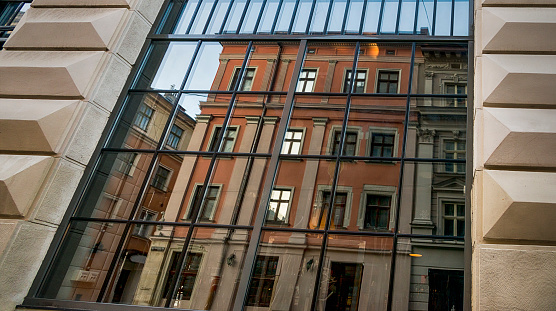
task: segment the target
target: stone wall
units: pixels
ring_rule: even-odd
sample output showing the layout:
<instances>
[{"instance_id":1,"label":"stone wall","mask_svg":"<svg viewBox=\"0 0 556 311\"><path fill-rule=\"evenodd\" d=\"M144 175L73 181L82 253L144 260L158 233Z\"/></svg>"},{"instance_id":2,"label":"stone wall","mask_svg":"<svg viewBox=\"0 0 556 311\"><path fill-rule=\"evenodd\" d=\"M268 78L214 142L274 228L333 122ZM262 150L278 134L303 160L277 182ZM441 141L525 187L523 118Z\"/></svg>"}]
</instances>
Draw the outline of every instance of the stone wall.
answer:
<instances>
[{"instance_id":1,"label":"stone wall","mask_svg":"<svg viewBox=\"0 0 556 311\"><path fill-rule=\"evenodd\" d=\"M0 306L0 310L13 310L15 305L22 302L28 291L53 237L88 163L148 33L164 0L35 0L18 25L0 53Z\"/></svg>"},{"instance_id":2,"label":"stone wall","mask_svg":"<svg viewBox=\"0 0 556 311\"><path fill-rule=\"evenodd\" d=\"M556 43L554 36L556 29L556 0L476 0L475 57L475 101L474 182L472 195L473 277L473 310L554 310L556 303L556 206Z\"/></svg>"}]
</instances>

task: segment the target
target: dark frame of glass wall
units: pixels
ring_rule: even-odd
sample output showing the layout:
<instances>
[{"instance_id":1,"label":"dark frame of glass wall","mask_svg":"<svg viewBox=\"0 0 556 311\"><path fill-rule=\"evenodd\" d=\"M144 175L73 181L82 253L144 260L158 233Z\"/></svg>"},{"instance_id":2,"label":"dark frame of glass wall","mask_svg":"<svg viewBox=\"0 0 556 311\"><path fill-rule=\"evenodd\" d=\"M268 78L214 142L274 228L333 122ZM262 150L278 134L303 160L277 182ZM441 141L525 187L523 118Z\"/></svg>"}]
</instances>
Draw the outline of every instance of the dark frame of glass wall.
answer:
<instances>
[{"instance_id":1,"label":"dark frame of glass wall","mask_svg":"<svg viewBox=\"0 0 556 311\"><path fill-rule=\"evenodd\" d=\"M357 310L359 303L373 304L387 310L404 309L406 301L398 302L399 295L419 294L408 278L421 273L421 283L432 287L451 279L464 293L428 298L429 309L441 299L457 305L456 310L470 310L470 193L472 154L466 147L472 146L473 38L468 33L472 23L473 2L456 0L402 1L237 0L203 1L167 0L151 31L107 127L29 293L23 305L106 310L177 308L191 310L244 310L253 307L267 307L284 292L276 285L281 277L295 290L290 296L292 307L306 294L303 310L330 310L339 306ZM225 245L208 281L209 296L200 308L188 302L202 276L201 272L209 257L208 245L220 244ZM154 263L154 253L164 253L163 268L139 271L135 291L154 282L160 287L156 300L140 300L138 293L127 294L125 287L135 270L126 267ZM446 264L443 269L418 263L421 257L434 256L436 249L456 256L458 264ZM220 299L231 301L226 307L219 306L218 293L225 277L234 282L233 289ZM293 252L302 245L306 248L301 258L278 261L281 253ZM363 275L378 283L377 297L369 298ZM465 33L457 37L458 12L465 7ZM376 5L375 28L366 25L368 10ZM356 253L350 262L331 256L342 251ZM241 164L242 176L233 188L230 177ZM299 184L288 183L288 176L301 170ZM351 19L360 4L362 9L358 24ZM380 86L382 73L390 84L384 92ZM284 142L300 142L298 148L283 148ZM86 264L69 272L80 257ZM307 14L307 24L299 25L300 13ZM293 262L299 268L290 273L285 267ZM251 199L252 212L240 210ZM322 31L316 31L318 18L324 20ZM148 203L160 199L160 210ZM310 198L304 209L301 203L303 195ZM105 258L95 271L95 258ZM297 88L303 71L304 88ZM405 25L411 15L412 27ZM235 268L234 276L224 276Z\"/></svg>"}]
</instances>

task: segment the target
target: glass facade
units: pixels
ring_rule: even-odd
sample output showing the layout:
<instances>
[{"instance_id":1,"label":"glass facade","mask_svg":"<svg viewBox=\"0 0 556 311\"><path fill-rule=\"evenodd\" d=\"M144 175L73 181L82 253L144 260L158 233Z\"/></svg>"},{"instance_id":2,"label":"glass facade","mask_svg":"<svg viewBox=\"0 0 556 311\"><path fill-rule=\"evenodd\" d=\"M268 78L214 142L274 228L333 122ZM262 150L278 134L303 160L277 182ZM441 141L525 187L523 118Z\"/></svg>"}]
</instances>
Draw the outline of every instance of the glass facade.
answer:
<instances>
[{"instance_id":1,"label":"glass facade","mask_svg":"<svg viewBox=\"0 0 556 311\"><path fill-rule=\"evenodd\" d=\"M466 165L468 54L469 2L460 0L411 1L401 0L178 0L166 2L130 85L106 140L78 197L60 244L52 246L56 250L35 298L200 310L464 310L464 229L466 224Z\"/></svg>"}]
</instances>

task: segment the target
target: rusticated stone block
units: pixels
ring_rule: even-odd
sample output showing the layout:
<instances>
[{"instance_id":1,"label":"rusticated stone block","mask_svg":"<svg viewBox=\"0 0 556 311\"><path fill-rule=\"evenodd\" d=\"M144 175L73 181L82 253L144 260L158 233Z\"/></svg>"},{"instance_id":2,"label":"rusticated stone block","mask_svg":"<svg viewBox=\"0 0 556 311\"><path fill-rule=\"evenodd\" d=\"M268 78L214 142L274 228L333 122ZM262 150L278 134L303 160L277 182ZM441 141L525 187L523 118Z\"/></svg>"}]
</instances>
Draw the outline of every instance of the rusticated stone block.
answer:
<instances>
[{"instance_id":1,"label":"rusticated stone block","mask_svg":"<svg viewBox=\"0 0 556 311\"><path fill-rule=\"evenodd\" d=\"M0 76L10 78L3 78L0 84L0 94L6 97L11 96L19 97L23 96L34 97L59 97L83 98L86 89L104 53L99 51L93 52L32 51L1 51L0 56Z\"/></svg>"},{"instance_id":2,"label":"rusticated stone block","mask_svg":"<svg viewBox=\"0 0 556 311\"><path fill-rule=\"evenodd\" d=\"M556 173L512 171L503 171L485 170L483 176L483 233L485 238L496 239L513 239L537 241L556 241L556 193L553 188L556 183Z\"/></svg>"},{"instance_id":3,"label":"rusticated stone block","mask_svg":"<svg viewBox=\"0 0 556 311\"><path fill-rule=\"evenodd\" d=\"M482 68L478 68L477 71L482 73L482 89L484 105L495 104L504 104L510 106L513 104L545 106L556 103L556 64L556 55L503 55L483 54L482 59Z\"/></svg>"},{"instance_id":4,"label":"rusticated stone block","mask_svg":"<svg viewBox=\"0 0 556 311\"><path fill-rule=\"evenodd\" d=\"M3 163L0 167L0 215L22 217L26 214L36 195L53 160L50 156L4 155L0 155L0 163Z\"/></svg>"},{"instance_id":5,"label":"rusticated stone block","mask_svg":"<svg viewBox=\"0 0 556 311\"><path fill-rule=\"evenodd\" d=\"M556 247L552 246L510 245L487 245L476 246L474 253L477 258L477 265L473 270L473 277L479 281L473 291L478 297L478 301L474 306L473 310L528 310L532 311L547 310L553 310L556 305L556 270L554 266L556 259Z\"/></svg>"},{"instance_id":6,"label":"rusticated stone block","mask_svg":"<svg viewBox=\"0 0 556 311\"><path fill-rule=\"evenodd\" d=\"M34 0L32 6L35 7L69 7L73 6L82 7L122 7L129 8L129 5L132 0Z\"/></svg>"},{"instance_id":7,"label":"rusticated stone block","mask_svg":"<svg viewBox=\"0 0 556 311\"><path fill-rule=\"evenodd\" d=\"M553 40L553 35L556 31L556 8L484 8L482 11L482 42L483 52L494 51L514 51L549 52L556 51L556 40Z\"/></svg>"},{"instance_id":8,"label":"rusticated stone block","mask_svg":"<svg viewBox=\"0 0 556 311\"><path fill-rule=\"evenodd\" d=\"M79 101L32 100L22 99L0 99L0 130L0 150L15 151L50 152L58 152L59 146L63 138L67 128L78 105Z\"/></svg>"},{"instance_id":9,"label":"rusticated stone block","mask_svg":"<svg viewBox=\"0 0 556 311\"><path fill-rule=\"evenodd\" d=\"M556 121L556 110L548 109L522 109L500 108L484 108L484 153L485 165L524 166L547 167L556 167Z\"/></svg>"},{"instance_id":10,"label":"rusticated stone block","mask_svg":"<svg viewBox=\"0 0 556 311\"><path fill-rule=\"evenodd\" d=\"M27 49L32 48L54 48L77 49L88 49L105 50L114 34L123 16L127 9L123 8L52 8L44 9L32 8L26 13L4 46L5 49L23 48Z\"/></svg>"}]
</instances>

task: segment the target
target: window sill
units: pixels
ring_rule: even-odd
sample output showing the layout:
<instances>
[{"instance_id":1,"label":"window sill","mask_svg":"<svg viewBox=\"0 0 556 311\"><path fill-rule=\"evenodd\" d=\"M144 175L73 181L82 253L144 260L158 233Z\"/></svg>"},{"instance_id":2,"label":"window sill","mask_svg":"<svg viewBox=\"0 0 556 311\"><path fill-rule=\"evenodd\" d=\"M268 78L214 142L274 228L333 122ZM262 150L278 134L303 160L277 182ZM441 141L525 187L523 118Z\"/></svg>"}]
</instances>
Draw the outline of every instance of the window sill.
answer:
<instances>
[{"instance_id":1,"label":"window sill","mask_svg":"<svg viewBox=\"0 0 556 311\"><path fill-rule=\"evenodd\" d=\"M396 165L396 161L384 160L365 160L364 162L368 164L374 164L391 165Z\"/></svg>"}]
</instances>

